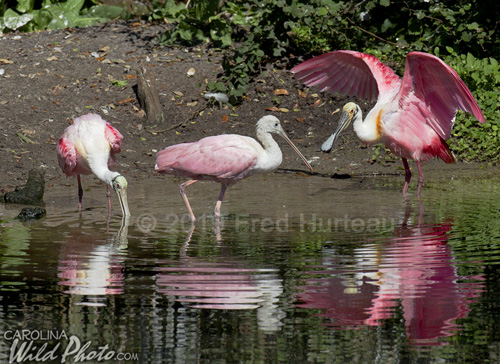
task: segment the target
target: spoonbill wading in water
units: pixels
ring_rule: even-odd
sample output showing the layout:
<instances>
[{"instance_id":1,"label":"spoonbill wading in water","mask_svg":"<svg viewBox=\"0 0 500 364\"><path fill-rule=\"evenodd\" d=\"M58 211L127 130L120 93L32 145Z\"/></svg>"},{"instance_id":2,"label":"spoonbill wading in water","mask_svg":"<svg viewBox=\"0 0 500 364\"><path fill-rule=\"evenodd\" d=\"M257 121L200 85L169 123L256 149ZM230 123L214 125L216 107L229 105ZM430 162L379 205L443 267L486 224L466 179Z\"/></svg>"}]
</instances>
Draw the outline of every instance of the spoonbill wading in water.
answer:
<instances>
[{"instance_id":1,"label":"spoonbill wading in water","mask_svg":"<svg viewBox=\"0 0 500 364\"><path fill-rule=\"evenodd\" d=\"M121 142L123 137L120 132L97 114L87 114L74 119L74 123L66 128L59 141L57 147L57 152L59 164L66 176L77 176L78 183L79 209L81 213L83 190L81 184L80 175L89 175L93 173L101 180L107 184L108 214L111 215L111 209L110 188L112 187L117 194L120 204L122 210L123 216L130 216L127 198L127 182L125 178L118 173L110 170L116 163L114 155L120 152Z\"/></svg>"},{"instance_id":2,"label":"spoonbill wading in water","mask_svg":"<svg viewBox=\"0 0 500 364\"><path fill-rule=\"evenodd\" d=\"M330 91L368 99L378 98L376 104L368 113L364 120L359 106L351 101L345 105L337 129L322 145L321 150L328 153L332 148L340 133L354 120L353 127L359 138L368 145L381 142L394 153L402 158L405 170L405 181L403 192L406 196L411 174L407 159L415 159L419 173L418 194L424 177L419 163L437 156L448 164L457 161L445 141L449 138L457 111L462 110L470 113L483 124L485 119L470 91L454 70L437 57L426 53L412 52L407 55L404 75L402 79L390 68L373 56L353 51L340 50L313 58L298 65L290 71L308 86L319 86L322 91Z\"/></svg>"},{"instance_id":3,"label":"spoonbill wading in water","mask_svg":"<svg viewBox=\"0 0 500 364\"><path fill-rule=\"evenodd\" d=\"M185 192L186 188L199 180L211 180L221 183L220 194L214 210L216 221L220 221L220 209L224 194L228 186L256 173L262 173L272 171L278 168L282 161L282 153L276 141L272 138L271 133L281 135L291 146L312 172L312 168L304 157L287 136L276 117L270 115L262 117L257 123L256 130L257 139L263 144L258 143L255 139L245 136L230 134L206 137L196 142L179 144L168 147L157 153L155 169L159 174L171 174L190 178L192 179L180 185L180 193L188 210L192 223L196 220Z\"/></svg>"}]
</instances>

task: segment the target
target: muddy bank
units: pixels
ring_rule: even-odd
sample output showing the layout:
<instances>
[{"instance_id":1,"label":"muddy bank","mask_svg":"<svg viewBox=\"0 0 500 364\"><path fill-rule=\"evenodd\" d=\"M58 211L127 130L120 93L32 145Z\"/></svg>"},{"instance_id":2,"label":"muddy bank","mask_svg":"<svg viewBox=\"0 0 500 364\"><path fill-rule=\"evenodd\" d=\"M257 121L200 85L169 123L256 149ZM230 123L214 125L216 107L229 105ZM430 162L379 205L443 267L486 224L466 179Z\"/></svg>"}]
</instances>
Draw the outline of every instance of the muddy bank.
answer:
<instances>
[{"instance_id":1,"label":"muddy bank","mask_svg":"<svg viewBox=\"0 0 500 364\"><path fill-rule=\"evenodd\" d=\"M65 178L58 167L55 149L58 138L74 117L90 112L96 112L119 129L124 136L124 147L118 158L119 170L130 178L148 178L154 175L155 152L166 146L181 142L197 140L205 136L226 133L235 133L253 136L256 121L265 114L273 114L281 120L285 129L319 174L343 178L350 175L403 174L402 164L398 158L382 159L377 163L372 162L373 149L362 146L350 127L342 137L337 150L329 154L320 153L320 145L336 126L338 114L331 115L346 102L346 98L305 89L289 72L290 64L274 64L255 81L242 105L233 109L211 103L203 97L204 84L221 74L221 54L210 48L169 48L159 46L154 39L166 29L161 25L118 22L95 27L21 34L6 34L0 38L0 194L24 184L30 169L40 167L45 168L47 184L75 182ZM165 122L158 126L147 122L136 98L137 69L140 64L155 70L160 91L160 102L165 115ZM424 170L442 170L445 174L457 169L488 168L483 165L461 163L446 165L440 161L430 161L424 165ZM285 143L280 142L284 152L283 170L307 170ZM289 95L274 95L273 90L285 89ZM366 108L368 104L358 101Z\"/></svg>"}]
</instances>

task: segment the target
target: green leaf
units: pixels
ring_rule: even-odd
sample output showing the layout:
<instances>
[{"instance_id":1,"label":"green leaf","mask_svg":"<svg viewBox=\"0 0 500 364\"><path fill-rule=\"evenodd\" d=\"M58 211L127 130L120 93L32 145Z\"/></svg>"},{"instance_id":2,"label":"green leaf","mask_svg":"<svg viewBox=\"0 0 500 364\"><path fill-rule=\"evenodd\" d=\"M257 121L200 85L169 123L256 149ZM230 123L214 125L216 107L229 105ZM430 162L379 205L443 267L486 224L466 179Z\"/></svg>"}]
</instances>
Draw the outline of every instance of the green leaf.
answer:
<instances>
[{"instance_id":1,"label":"green leaf","mask_svg":"<svg viewBox=\"0 0 500 364\"><path fill-rule=\"evenodd\" d=\"M119 17L125 13L125 11L122 7L114 6L96 5L82 11L82 17L78 20L80 26L84 26L80 22L85 18L93 19L94 23L99 21L106 21L103 19L114 19Z\"/></svg>"},{"instance_id":2,"label":"green leaf","mask_svg":"<svg viewBox=\"0 0 500 364\"><path fill-rule=\"evenodd\" d=\"M31 14L24 14L20 15L18 14L13 10L9 8L5 11L4 16L4 21L5 27L6 27L12 30L16 30L20 28L28 23L33 19L33 15Z\"/></svg>"},{"instance_id":3,"label":"green leaf","mask_svg":"<svg viewBox=\"0 0 500 364\"><path fill-rule=\"evenodd\" d=\"M479 24L476 22L474 22L468 25L467 26L468 29L471 30L475 30L479 28Z\"/></svg>"},{"instance_id":4,"label":"green leaf","mask_svg":"<svg viewBox=\"0 0 500 364\"><path fill-rule=\"evenodd\" d=\"M324 7L322 7L317 10L317 15L320 16L324 16L328 14L328 9Z\"/></svg>"},{"instance_id":5,"label":"green leaf","mask_svg":"<svg viewBox=\"0 0 500 364\"><path fill-rule=\"evenodd\" d=\"M34 4L34 0L18 0L17 3L16 9L21 13L24 13L31 12L33 8Z\"/></svg>"},{"instance_id":6,"label":"green leaf","mask_svg":"<svg viewBox=\"0 0 500 364\"><path fill-rule=\"evenodd\" d=\"M126 80L120 80L110 79L110 81L113 86L120 87L126 87L128 84Z\"/></svg>"},{"instance_id":7,"label":"green leaf","mask_svg":"<svg viewBox=\"0 0 500 364\"><path fill-rule=\"evenodd\" d=\"M390 0L380 0L380 5L387 7L390 5Z\"/></svg>"}]
</instances>

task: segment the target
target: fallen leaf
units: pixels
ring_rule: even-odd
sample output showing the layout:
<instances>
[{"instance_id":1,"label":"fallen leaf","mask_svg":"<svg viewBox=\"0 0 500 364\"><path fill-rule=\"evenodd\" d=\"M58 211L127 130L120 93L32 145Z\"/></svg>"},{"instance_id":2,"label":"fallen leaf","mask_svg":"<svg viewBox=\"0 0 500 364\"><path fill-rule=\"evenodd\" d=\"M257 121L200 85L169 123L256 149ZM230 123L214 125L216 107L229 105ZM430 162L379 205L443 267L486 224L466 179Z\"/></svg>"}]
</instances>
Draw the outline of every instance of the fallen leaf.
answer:
<instances>
[{"instance_id":1,"label":"fallen leaf","mask_svg":"<svg viewBox=\"0 0 500 364\"><path fill-rule=\"evenodd\" d=\"M48 61L56 61L59 59L55 56L52 56L45 59Z\"/></svg>"},{"instance_id":2,"label":"fallen leaf","mask_svg":"<svg viewBox=\"0 0 500 364\"><path fill-rule=\"evenodd\" d=\"M191 107L196 106L198 102L196 101L188 103L187 102L186 106Z\"/></svg>"},{"instance_id":3,"label":"fallen leaf","mask_svg":"<svg viewBox=\"0 0 500 364\"><path fill-rule=\"evenodd\" d=\"M222 119L224 120L221 122L225 123L229 121L229 117L227 114L223 115Z\"/></svg>"},{"instance_id":4,"label":"fallen leaf","mask_svg":"<svg viewBox=\"0 0 500 364\"><path fill-rule=\"evenodd\" d=\"M322 100L320 99L318 99L314 102L313 106L319 106L321 104Z\"/></svg>"},{"instance_id":5,"label":"fallen leaf","mask_svg":"<svg viewBox=\"0 0 500 364\"><path fill-rule=\"evenodd\" d=\"M304 122L305 120L305 118L297 118L295 119L299 122Z\"/></svg>"},{"instance_id":6,"label":"fallen leaf","mask_svg":"<svg viewBox=\"0 0 500 364\"><path fill-rule=\"evenodd\" d=\"M270 107L265 110L277 112L281 112L286 113L290 111L286 108Z\"/></svg>"},{"instance_id":7,"label":"fallen leaf","mask_svg":"<svg viewBox=\"0 0 500 364\"><path fill-rule=\"evenodd\" d=\"M1 60L0 58L0 62L3 64L13 64L14 62L10 60L3 58Z\"/></svg>"},{"instance_id":8,"label":"fallen leaf","mask_svg":"<svg viewBox=\"0 0 500 364\"><path fill-rule=\"evenodd\" d=\"M173 93L177 96L181 97L185 95L181 92L179 91L173 91Z\"/></svg>"},{"instance_id":9,"label":"fallen leaf","mask_svg":"<svg viewBox=\"0 0 500 364\"><path fill-rule=\"evenodd\" d=\"M35 142L26 136L19 132L15 134L23 141L23 142L31 144L35 144Z\"/></svg>"},{"instance_id":10,"label":"fallen leaf","mask_svg":"<svg viewBox=\"0 0 500 364\"><path fill-rule=\"evenodd\" d=\"M196 72L194 68L190 68L187 72L187 76L190 77L194 76L195 72Z\"/></svg>"},{"instance_id":11,"label":"fallen leaf","mask_svg":"<svg viewBox=\"0 0 500 364\"><path fill-rule=\"evenodd\" d=\"M131 74L129 74L125 76L125 79L137 79L137 75Z\"/></svg>"},{"instance_id":12,"label":"fallen leaf","mask_svg":"<svg viewBox=\"0 0 500 364\"><path fill-rule=\"evenodd\" d=\"M110 50L110 46L105 46L101 48L100 51L105 52L109 51Z\"/></svg>"},{"instance_id":13,"label":"fallen leaf","mask_svg":"<svg viewBox=\"0 0 500 364\"><path fill-rule=\"evenodd\" d=\"M277 89L273 91L273 94L276 95L289 95L288 91L285 89Z\"/></svg>"},{"instance_id":14,"label":"fallen leaf","mask_svg":"<svg viewBox=\"0 0 500 364\"><path fill-rule=\"evenodd\" d=\"M300 90L298 90L299 97L300 95L302 98L306 98L307 96L308 95L304 92Z\"/></svg>"},{"instance_id":15,"label":"fallen leaf","mask_svg":"<svg viewBox=\"0 0 500 364\"><path fill-rule=\"evenodd\" d=\"M116 105L120 105L135 101L135 98L127 98L116 102Z\"/></svg>"}]
</instances>

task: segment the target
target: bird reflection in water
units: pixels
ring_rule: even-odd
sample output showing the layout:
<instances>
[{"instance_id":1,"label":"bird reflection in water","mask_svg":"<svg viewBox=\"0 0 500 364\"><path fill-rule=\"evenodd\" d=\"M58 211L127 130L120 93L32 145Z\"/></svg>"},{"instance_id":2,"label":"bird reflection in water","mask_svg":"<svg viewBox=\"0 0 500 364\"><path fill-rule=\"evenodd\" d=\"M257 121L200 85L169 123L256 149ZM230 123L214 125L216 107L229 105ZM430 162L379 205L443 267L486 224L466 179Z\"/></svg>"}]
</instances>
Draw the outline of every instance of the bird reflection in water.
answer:
<instances>
[{"instance_id":1,"label":"bird reflection in water","mask_svg":"<svg viewBox=\"0 0 500 364\"><path fill-rule=\"evenodd\" d=\"M322 316L331 320L336 328L351 328L381 325L383 319L393 318L401 308L409 342L413 345L440 345L447 344L440 338L454 335L459 328L455 321L466 316L470 310L469 306L483 290L483 277L461 277L457 273L451 248L448 244L448 237L454 223L449 219L437 224L422 224L423 208L420 208L418 220L414 225L410 223L411 207L408 203L403 223L393 231L393 237L384 243L367 244L355 250L349 266L345 265L346 257L335 254L325 257L322 268L328 267L328 271L307 272L306 275L322 275L322 277L309 279L298 296L298 307L323 310ZM324 278L325 273L329 274L329 278Z\"/></svg>"},{"instance_id":2,"label":"bird reflection in water","mask_svg":"<svg viewBox=\"0 0 500 364\"><path fill-rule=\"evenodd\" d=\"M80 227L72 232L67 242L63 247L59 261L58 271L59 285L65 287L64 293L75 295L85 296L84 301L78 303L82 305L97 306L105 305L105 295L111 295L122 294L124 282L124 260L128 242L127 238L129 222L129 216L124 216L118 231L111 241L92 230L85 230Z\"/></svg>"},{"instance_id":3,"label":"bird reflection in water","mask_svg":"<svg viewBox=\"0 0 500 364\"><path fill-rule=\"evenodd\" d=\"M164 261L157 269L156 282L157 290L171 300L182 303L191 308L219 310L256 310L259 329L265 332L275 332L280 330L285 314L280 307L279 299L283 292L283 283L276 268L261 268L253 267L238 257L225 255L225 247L218 236L219 248L222 253L220 257L201 258L188 256L189 244L192 237L194 226L193 224L181 249L181 259L174 261ZM215 227L216 233L220 234L219 230Z\"/></svg>"}]
</instances>

